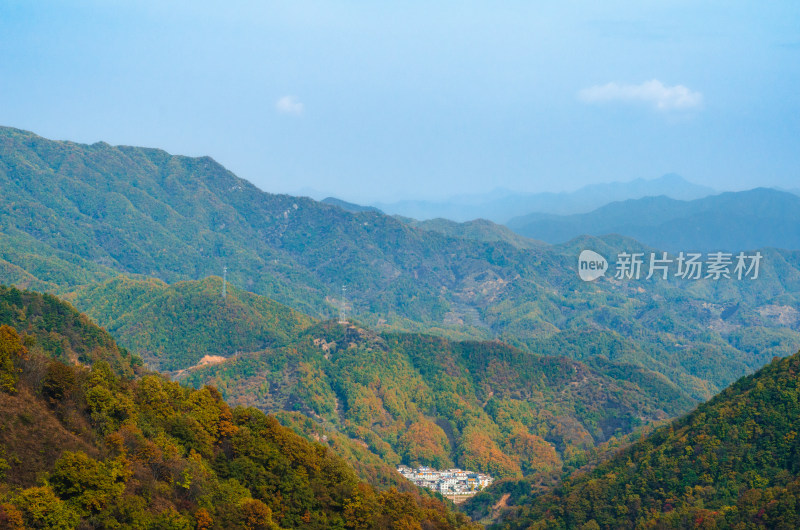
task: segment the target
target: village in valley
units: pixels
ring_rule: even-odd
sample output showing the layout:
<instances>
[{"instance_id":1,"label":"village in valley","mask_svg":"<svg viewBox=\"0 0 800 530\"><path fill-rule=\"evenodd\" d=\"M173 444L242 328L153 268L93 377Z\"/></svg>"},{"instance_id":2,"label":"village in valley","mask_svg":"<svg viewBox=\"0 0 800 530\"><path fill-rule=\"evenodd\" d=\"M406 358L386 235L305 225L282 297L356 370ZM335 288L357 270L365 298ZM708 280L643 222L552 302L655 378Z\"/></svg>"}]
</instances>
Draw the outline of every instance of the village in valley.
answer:
<instances>
[{"instance_id":1,"label":"village in valley","mask_svg":"<svg viewBox=\"0 0 800 530\"><path fill-rule=\"evenodd\" d=\"M401 465L397 469L400 474L418 486L427 488L438 492L457 503L461 502L474 495L492 483L494 479L489 475L463 470L456 468L441 471L424 466L415 469Z\"/></svg>"}]
</instances>

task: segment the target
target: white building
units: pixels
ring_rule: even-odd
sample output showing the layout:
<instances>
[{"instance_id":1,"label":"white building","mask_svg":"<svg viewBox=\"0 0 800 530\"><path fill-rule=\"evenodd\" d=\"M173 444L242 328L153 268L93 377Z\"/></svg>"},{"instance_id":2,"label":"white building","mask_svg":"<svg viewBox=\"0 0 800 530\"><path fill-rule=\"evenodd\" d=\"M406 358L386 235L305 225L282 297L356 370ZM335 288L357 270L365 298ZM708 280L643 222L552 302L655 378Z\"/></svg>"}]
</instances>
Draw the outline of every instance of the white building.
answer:
<instances>
[{"instance_id":1,"label":"white building","mask_svg":"<svg viewBox=\"0 0 800 530\"><path fill-rule=\"evenodd\" d=\"M462 500L466 497L473 495L493 482L493 478L487 475L455 468L441 471L425 466L414 469L407 466L398 466L397 470L406 478L418 486L441 492L444 496L452 496L454 500L458 499Z\"/></svg>"}]
</instances>

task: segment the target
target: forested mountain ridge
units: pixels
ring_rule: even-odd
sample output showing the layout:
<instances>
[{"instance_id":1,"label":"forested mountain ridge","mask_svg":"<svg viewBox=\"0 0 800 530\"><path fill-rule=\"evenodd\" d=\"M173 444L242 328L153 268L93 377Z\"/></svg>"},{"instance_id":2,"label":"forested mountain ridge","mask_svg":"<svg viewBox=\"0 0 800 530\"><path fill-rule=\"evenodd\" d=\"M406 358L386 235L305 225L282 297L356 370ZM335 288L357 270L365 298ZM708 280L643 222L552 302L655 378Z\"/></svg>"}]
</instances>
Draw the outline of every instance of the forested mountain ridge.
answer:
<instances>
[{"instance_id":1,"label":"forested mountain ridge","mask_svg":"<svg viewBox=\"0 0 800 530\"><path fill-rule=\"evenodd\" d=\"M560 473L563 462L568 467L582 464L583 451L614 436L620 436L647 422L669 418L688 410L693 401L665 378L633 365L617 365L612 369L602 364L585 364L560 357L536 356L498 342L454 342L432 336L413 334L379 334L351 325L326 322L307 328L300 340L287 346L238 356L222 363L191 370L182 381L191 385L214 384L231 403L257 407L265 411L296 410L366 445L368 449L389 464L428 465L439 468L457 466L488 472L496 476L549 475ZM603 374L617 370L613 376Z\"/></svg>"},{"instance_id":2,"label":"forested mountain ridge","mask_svg":"<svg viewBox=\"0 0 800 530\"><path fill-rule=\"evenodd\" d=\"M333 197L328 197L320 201L320 202L334 206L336 206L350 212L357 213L368 211L372 211L382 213L379 209L374 207L361 205L349 202Z\"/></svg>"},{"instance_id":3,"label":"forested mountain ridge","mask_svg":"<svg viewBox=\"0 0 800 530\"><path fill-rule=\"evenodd\" d=\"M800 522L800 359L800 353L787 358L776 359L753 375L742 378L690 414L658 430L587 473L579 473L567 479L551 493L529 500L516 514L498 526L502 528L739 528L798 528Z\"/></svg>"},{"instance_id":4,"label":"forested mountain ridge","mask_svg":"<svg viewBox=\"0 0 800 530\"><path fill-rule=\"evenodd\" d=\"M490 470L488 452L528 442L542 451L530 459L519 446L494 472L504 476L535 473L542 464L534 459L548 454L550 474L559 472L562 457L575 466L582 452L611 437L627 434L637 426L685 412L694 402L674 384L640 367L586 355L586 364L532 355L498 343L457 343L414 334L380 335L355 327L342 335L332 323L312 326L311 319L261 296L231 288L223 299L221 278L165 284L158 279L119 277L78 290L68 297L91 315L120 315L105 325L123 344L141 353L151 366L178 371L173 374L198 386L208 381L221 389L226 400L277 414L285 410L298 410L325 423L327 430L309 429L306 423L288 415L281 416L306 436L328 436L336 449L347 454L362 475L377 484L391 484L394 473L384 466L402 462L438 465L469 461L460 445L476 444L473 466ZM431 426L432 417L452 436L449 445L429 447L423 442L398 439L397 421ZM443 364L451 363L464 373L458 384L459 400L474 418L459 426L453 411L430 403L450 402L454 398L450 371L436 375ZM479 443L470 440L464 429L490 434ZM376 416L354 411L378 409L384 427L375 427ZM217 366L183 371L201 361L214 364L231 359ZM406 401L413 412L399 415L397 401ZM529 425L514 424L513 414L525 414ZM497 406L513 409L515 413L493 411ZM415 390L409 387L411 381L425 382ZM526 374L521 381L508 373ZM392 397L385 396L385 388L392 388Z\"/></svg>"},{"instance_id":5,"label":"forested mountain ridge","mask_svg":"<svg viewBox=\"0 0 800 530\"><path fill-rule=\"evenodd\" d=\"M397 217L404 222L416 228L439 233L451 237L488 242L504 242L521 249L541 248L545 243L522 236L503 226L484 219L477 219L460 223L446 219L439 218L423 221L407 218Z\"/></svg>"},{"instance_id":6,"label":"forested mountain ridge","mask_svg":"<svg viewBox=\"0 0 800 530\"><path fill-rule=\"evenodd\" d=\"M471 526L466 517L450 512L443 503L415 492L379 491L358 480L353 470L327 447L304 440L270 416L253 409L229 407L214 388L189 389L156 374L115 374L108 362L120 351L106 334L64 303L45 295L2 288L2 316L24 313L26 318L0 324L0 523L3 528L136 528L157 530L319 528L463 528ZM93 350L92 367L53 359L63 357L60 345L68 342L72 351Z\"/></svg>"},{"instance_id":7,"label":"forested mountain ridge","mask_svg":"<svg viewBox=\"0 0 800 530\"><path fill-rule=\"evenodd\" d=\"M316 317L328 318L339 311L342 284L348 285L347 312L369 328L420 331L461 339L502 340L530 352L563 353L584 358L587 343L599 344L590 354L633 363L663 374L695 398L704 399L775 355L787 355L800 346L800 252L765 249L759 282L714 281L616 281L609 277L590 284L576 277L577 256L583 248L591 248L609 257L621 251L657 251L634 241L620 237L581 238L564 245L519 248L501 241L488 242L415 228L376 212L352 213L307 199L264 193L210 159L173 156L155 149L51 141L17 129L0 128L0 280L68 295L69 291L94 292L88 285L124 273L151 276L170 283L219 275L227 265L230 283ZM103 306L102 300L74 299L84 310ZM120 315L95 315L108 326Z\"/></svg>"},{"instance_id":8,"label":"forested mountain ridge","mask_svg":"<svg viewBox=\"0 0 800 530\"><path fill-rule=\"evenodd\" d=\"M309 199L264 193L207 158L194 159L169 155L159 150L97 144L91 146L50 141L22 131L0 128L0 178L5 191L3 229L16 246L33 250L23 255L9 247L2 257L44 281L67 286L88 283L86 279L106 279L110 268L120 272L154 275L168 282L219 274L227 263L231 281L247 290L267 295L315 316L332 310L325 298L338 293L343 282L363 286L359 303L382 315L393 318L394 297L417 298L417 303L406 304L400 316L423 321L447 310L446 303L433 294L442 286L456 288L478 263L497 269L502 268L502 252L492 261L488 245L453 246L454 255L441 255L434 251L447 246L446 239L408 228L400 222L374 212L354 214ZM27 263L27 254L43 254L39 246L47 246L50 254L67 253L80 256L74 271L46 270L46 262Z\"/></svg>"},{"instance_id":9,"label":"forested mountain ridge","mask_svg":"<svg viewBox=\"0 0 800 530\"><path fill-rule=\"evenodd\" d=\"M114 372L121 377L130 377L143 370L143 362L141 358L123 348L119 348L110 334L97 326L84 315L80 314L69 304L50 294L42 294L3 285L0 285L0 325L10 326L26 337L25 348L34 352L46 352L47 356L66 364L88 365L101 361L107 362Z\"/></svg>"},{"instance_id":10,"label":"forested mountain ridge","mask_svg":"<svg viewBox=\"0 0 800 530\"><path fill-rule=\"evenodd\" d=\"M236 353L260 350L268 346L283 345L296 338L299 333L314 322L311 318L263 296L243 291L231 285L226 285L223 298L223 279L212 277L199 281L183 281L169 285L157 279L119 276L105 282L89 285L70 294L67 298L92 318L99 322L121 343L140 354L151 367L165 371L177 370L197 364L203 357L227 357Z\"/></svg>"}]
</instances>

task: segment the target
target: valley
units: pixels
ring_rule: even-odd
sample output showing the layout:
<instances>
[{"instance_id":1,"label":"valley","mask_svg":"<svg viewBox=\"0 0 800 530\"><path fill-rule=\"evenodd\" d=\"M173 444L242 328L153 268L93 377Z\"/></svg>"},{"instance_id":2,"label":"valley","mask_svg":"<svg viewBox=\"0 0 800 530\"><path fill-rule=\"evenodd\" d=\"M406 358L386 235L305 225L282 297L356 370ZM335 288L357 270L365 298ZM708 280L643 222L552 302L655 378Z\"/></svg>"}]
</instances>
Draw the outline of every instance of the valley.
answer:
<instances>
[{"instance_id":1,"label":"valley","mask_svg":"<svg viewBox=\"0 0 800 530\"><path fill-rule=\"evenodd\" d=\"M174 455L169 465L151 460L125 468L136 477L160 466L149 483L118 476L113 496L95 505L82 505L59 489L45 492L69 520L120 516L121 500L158 489L157 497L180 518L194 517L211 492L175 489L180 468L203 474L208 488L238 488L238 503L212 515L223 520L246 517L240 506L271 513L276 525L299 526L307 512L320 528L355 515L340 507L358 497L385 517L393 502L409 503L416 518L434 518L449 528L473 524L452 508L420 492L397 472L398 467L460 469L494 477L494 482L460 508L482 522L520 528L537 521L559 528L594 522L608 528L650 522L631 498L624 501L633 515L624 521L602 508L571 520L558 504L585 494L583 478L620 463L621 454L639 459L671 429L681 428L738 387L778 367L791 374L800 342L800 251L755 246L762 258L758 279L615 278L612 273L589 283L577 277L577 256L586 248L610 258L625 252L649 255L676 248L651 246L623 235L583 235L555 244L525 237L489 221L418 221L347 203L265 193L206 157L189 159L154 149L52 141L24 131L0 127L0 282L3 286L0 321L18 334L8 342L36 352L35 363L15 352L4 365L15 388L40 408L43 438L62 437L85 466L111 466L143 444ZM284 457L287 446L316 455L296 464L323 474L308 483L304 501L269 500L276 487L223 460L241 458L233 431L272 432ZM790 496L797 470L788 465L759 479L751 473L730 483ZM678 511L662 519L673 525L700 513L668 497L642 501L652 513L658 503ZM348 492L326 493L329 468L347 476ZM694 487L722 479L704 467L680 483ZM36 488L32 477L10 463L11 482L25 488ZM790 416L778 459L790 460L794 450ZM732 488L722 497L701 491L712 505L734 506ZM54 455L36 465L41 473L66 464ZM211 402L217 416L225 418L225 429L202 416ZM7 497L24 519L34 517L17 497ZM346 495L329 506L312 503L329 495ZM724 446L736 433L714 431ZM707 465L692 458L683 463L688 470ZM607 471L608 496L619 489ZM9 437L6 456L19 450ZM58 389L41 385L56 376ZM101 372L105 387L91 386ZM746 410L763 406L747 400Z\"/></svg>"}]
</instances>

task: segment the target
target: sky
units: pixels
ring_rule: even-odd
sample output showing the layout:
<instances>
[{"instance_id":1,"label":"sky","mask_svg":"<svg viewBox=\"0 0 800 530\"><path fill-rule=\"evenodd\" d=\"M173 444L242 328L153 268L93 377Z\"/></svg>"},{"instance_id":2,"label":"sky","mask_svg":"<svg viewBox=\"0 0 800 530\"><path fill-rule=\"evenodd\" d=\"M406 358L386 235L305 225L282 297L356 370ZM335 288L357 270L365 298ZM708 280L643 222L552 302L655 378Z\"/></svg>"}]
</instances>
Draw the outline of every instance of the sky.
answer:
<instances>
[{"instance_id":1,"label":"sky","mask_svg":"<svg viewBox=\"0 0 800 530\"><path fill-rule=\"evenodd\" d=\"M439 198L466 193L485 193L499 187L528 192L573 190L588 184L678 174L690 181L727 191L766 185L800 189L800 1L658 1L486 2L236 1L57 1L1 0L0 5L0 125L29 130L51 139L158 147L175 154L212 157L265 191L335 196L360 203Z\"/></svg>"}]
</instances>

